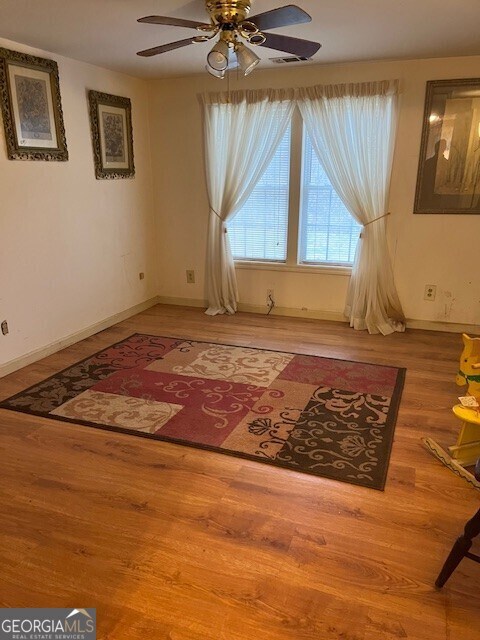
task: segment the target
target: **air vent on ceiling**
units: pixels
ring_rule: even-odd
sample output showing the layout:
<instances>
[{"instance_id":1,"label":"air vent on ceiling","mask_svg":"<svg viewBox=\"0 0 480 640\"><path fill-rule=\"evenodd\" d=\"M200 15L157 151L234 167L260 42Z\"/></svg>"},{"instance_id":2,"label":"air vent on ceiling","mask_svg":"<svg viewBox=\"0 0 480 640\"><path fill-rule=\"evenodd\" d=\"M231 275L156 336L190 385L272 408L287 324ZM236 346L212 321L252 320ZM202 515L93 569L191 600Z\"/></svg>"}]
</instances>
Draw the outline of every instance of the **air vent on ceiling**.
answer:
<instances>
[{"instance_id":1,"label":"air vent on ceiling","mask_svg":"<svg viewBox=\"0 0 480 640\"><path fill-rule=\"evenodd\" d=\"M290 56L288 57L280 57L270 58L271 61L277 64L291 63L295 62L308 61L313 59L311 58L300 56Z\"/></svg>"}]
</instances>

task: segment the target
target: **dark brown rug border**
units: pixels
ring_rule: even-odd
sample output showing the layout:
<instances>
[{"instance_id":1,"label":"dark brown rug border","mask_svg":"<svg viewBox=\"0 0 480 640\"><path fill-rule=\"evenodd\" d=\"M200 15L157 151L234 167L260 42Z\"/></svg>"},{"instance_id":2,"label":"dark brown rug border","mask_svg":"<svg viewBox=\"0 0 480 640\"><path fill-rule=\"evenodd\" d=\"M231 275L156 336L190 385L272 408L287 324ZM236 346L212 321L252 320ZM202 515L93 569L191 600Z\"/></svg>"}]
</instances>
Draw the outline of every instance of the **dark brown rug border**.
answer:
<instances>
[{"instance_id":1,"label":"dark brown rug border","mask_svg":"<svg viewBox=\"0 0 480 640\"><path fill-rule=\"evenodd\" d=\"M339 358L259 347L177 337L136 332L119 341L115 342L47 377L0 402L0 409L34 416L49 420L64 422L80 427L86 427L149 439L223 454L259 463L282 468L295 473L310 475L319 478L325 478L370 489L383 491L385 487L394 439L395 428L405 380L406 368L392 365L385 365L362 361L350 360ZM386 461L380 486L368 486L354 479L348 480L337 477L327 472L320 474L307 470L300 469L296 470L286 463L256 456L242 452L170 437L153 434L85 421L75 420L64 416L50 415L22 408L13 408L5 404L24 394L37 386L62 374L75 366L80 365L104 351L129 340L136 336L144 336L156 338L166 338L181 341L228 346L250 349L270 351L276 353L285 353L368 365L385 368L392 368L397 370L397 376L385 427L390 428L386 454Z\"/></svg>"}]
</instances>

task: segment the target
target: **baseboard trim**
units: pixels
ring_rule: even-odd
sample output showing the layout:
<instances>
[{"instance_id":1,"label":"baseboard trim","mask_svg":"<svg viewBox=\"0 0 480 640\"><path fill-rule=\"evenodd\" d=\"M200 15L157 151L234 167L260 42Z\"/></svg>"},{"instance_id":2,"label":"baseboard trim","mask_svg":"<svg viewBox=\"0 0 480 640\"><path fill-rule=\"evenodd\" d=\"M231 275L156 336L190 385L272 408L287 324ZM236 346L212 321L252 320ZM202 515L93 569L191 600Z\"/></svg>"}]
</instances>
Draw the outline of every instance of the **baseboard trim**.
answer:
<instances>
[{"instance_id":1,"label":"baseboard trim","mask_svg":"<svg viewBox=\"0 0 480 640\"><path fill-rule=\"evenodd\" d=\"M343 313L333 311L299 308L279 307L275 306L269 315L281 316L305 318L316 319L339 322L348 322ZM268 310L266 305L255 305L244 303L238 303L238 310L242 312L262 314L263 315L267 315Z\"/></svg>"},{"instance_id":2,"label":"baseboard trim","mask_svg":"<svg viewBox=\"0 0 480 640\"><path fill-rule=\"evenodd\" d=\"M209 306L207 300L198 299L190 298L172 297L166 296L158 296L158 303L161 304L180 306L185 306L202 308L202 307L206 309Z\"/></svg>"},{"instance_id":3,"label":"baseboard trim","mask_svg":"<svg viewBox=\"0 0 480 640\"><path fill-rule=\"evenodd\" d=\"M76 343L114 325L152 307L159 303L159 299L156 295L155 297L111 316L88 327L26 354L10 361L0 366L0 378L5 376L71 345Z\"/></svg>"},{"instance_id":4,"label":"baseboard trim","mask_svg":"<svg viewBox=\"0 0 480 640\"><path fill-rule=\"evenodd\" d=\"M475 325L437 321L406 319L406 325L408 329L419 329L433 331L440 331L456 333L463 333L480 334L480 325ZM270 315L316 319L346 323L348 321L345 317L342 312L301 308L279 307L274 307ZM163 304L201 308L208 308L208 301L201 299L159 296L158 303ZM238 307L239 312L255 313L265 315L267 312L266 305L257 305L239 302Z\"/></svg>"},{"instance_id":5,"label":"baseboard trim","mask_svg":"<svg viewBox=\"0 0 480 640\"><path fill-rule=\"evenodd\" d=\"M340 312L305 309L301 309L285 307L274 307L270 315L307 318L346 322L345 316ZM199 299L159 296L158 300L159 304L164 304L202 308L207 308L209 303L205 300ZM256 305L240 302L238 305L238 311L242 312L266 315L267 311L266 305Z\"/></svg>"},{"instance_id":6,"label":"baseboard trim","mask_svg":"<svg viewBox=\"0 0 480 640\"><path fill-rule=\"evenodd\" d=\"M459 323L452 323L440 321L417 320L413 319L406 319L406 325L408 329L419 329L433 331L439 331L455 333L480 334L480 325L465 324Z\"/></svg>"},{"instance_id":7,"label":"baseboard trim","mask_svg":"<svg viewBox=\"0 0 480 640\"><path fill-rule=\"evenodd\" d=\"M86 328L8 362L0 366L0 378L5 376L64 348L76 343L158 304L185 306L200 308L207 308L208 304L206 300L201 299L160 296L156 296L148 300L109 317ZM407 319L407 328L457 333L480 334L480 325L476 325L423 320ZM325 320L345 323L347 321L341 312L283 307L276 307L272 310L271 315ZM238 310L242 312L266 315L266 306L244 303L239 303Z\"/></svg>"}]
</instances>

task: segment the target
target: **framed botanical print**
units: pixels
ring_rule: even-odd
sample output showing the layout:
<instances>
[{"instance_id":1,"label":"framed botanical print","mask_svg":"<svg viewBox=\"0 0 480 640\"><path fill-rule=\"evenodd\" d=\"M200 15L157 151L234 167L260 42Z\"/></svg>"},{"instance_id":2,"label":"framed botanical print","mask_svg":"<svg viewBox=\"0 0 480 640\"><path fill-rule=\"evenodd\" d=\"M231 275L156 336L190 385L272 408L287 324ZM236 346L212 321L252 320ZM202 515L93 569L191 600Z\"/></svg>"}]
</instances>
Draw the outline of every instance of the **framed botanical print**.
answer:
<instances>
[{"instance_id":1,"label":"framed botanical print","mask_svg":"<svg viewBox=\"0 0 480 640\"><path fill-rule=\"evenodd\" d=\"M106 179L129 178L134 176L133 140L131 110L131 103L129 98L112 95L90 90L89 95L90 115L94 155L95 171L97 179Z\"/></svg>"},{"instance_id":2,"label":"framed botanical print","mask_svg":"<svg viewBox=\"0 0 480 640\"><path fill-rule=\"evenodd\" d=\"M31 160L64 161L68 160L68 156L60 94L58 69L57 62L6 49L0 47L0 99L3 116L8 157L12 160Z\"/></svg>"},{"instance_id":3,"label":"framed botanical print","mask_svg":"<svg viewBox=\"0 0 480 640\"><path fill-rule=\"evenodd\" d=\"M480 79L471 79L427 81L426 98L414 210L416 214L480 214Z\"/></svg>"}]
</instances>

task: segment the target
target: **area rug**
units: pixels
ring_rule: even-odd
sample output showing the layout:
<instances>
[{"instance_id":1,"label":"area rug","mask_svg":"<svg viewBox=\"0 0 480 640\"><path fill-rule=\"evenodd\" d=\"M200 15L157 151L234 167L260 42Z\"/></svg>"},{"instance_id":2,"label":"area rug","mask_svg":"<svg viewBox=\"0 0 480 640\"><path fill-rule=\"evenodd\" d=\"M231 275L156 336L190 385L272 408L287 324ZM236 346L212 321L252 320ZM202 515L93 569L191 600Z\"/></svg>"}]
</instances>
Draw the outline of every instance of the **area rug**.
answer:
<instances>
[{"instance_id":1,"label":"area rug","mask_svg":"<svg viewBox=\"0 0 480 640\"><path fill-rule=\"evenodd\" d=\"M385 484L397 413L404 381L405 369L322 357L140 334L135 334L0 403L0 408L216 451L315 475L382 490Z\"/></svg>"}]
</instances>

